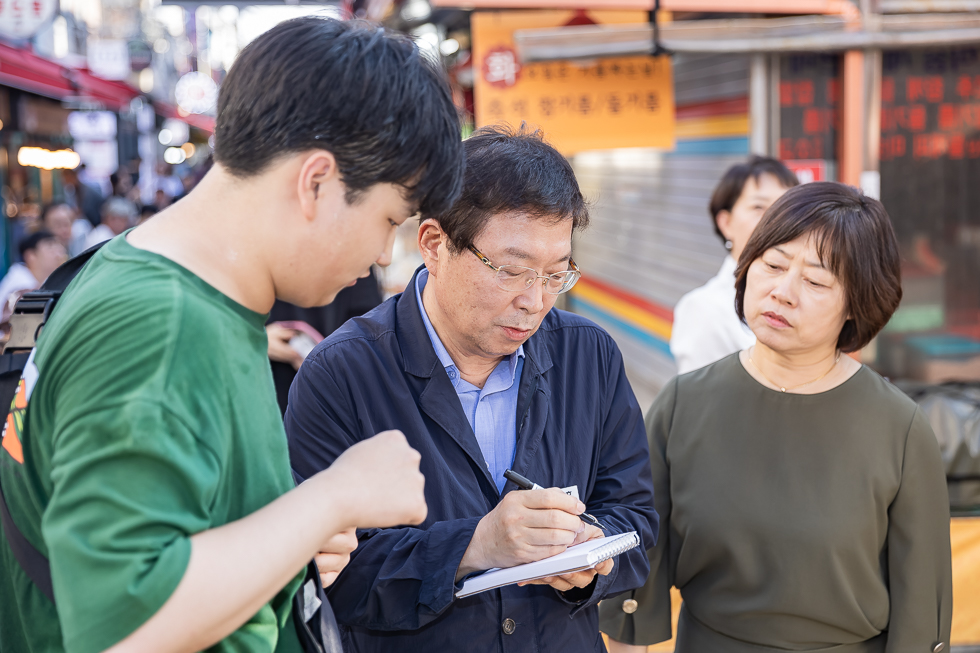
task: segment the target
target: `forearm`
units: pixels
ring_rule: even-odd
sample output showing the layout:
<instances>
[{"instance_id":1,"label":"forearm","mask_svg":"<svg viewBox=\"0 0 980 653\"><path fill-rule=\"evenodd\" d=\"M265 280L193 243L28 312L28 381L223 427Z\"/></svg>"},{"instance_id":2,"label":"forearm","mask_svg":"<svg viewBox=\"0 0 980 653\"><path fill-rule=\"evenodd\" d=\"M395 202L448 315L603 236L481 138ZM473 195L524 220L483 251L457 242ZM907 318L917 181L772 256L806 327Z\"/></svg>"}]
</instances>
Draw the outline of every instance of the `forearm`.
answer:
<instances>
[{"instance_id":1,"label":"forearm","mask_svg":"<svg viewBox=\"0 0 980 653\"><path fill-rule=\"evenodd\" d=\"M179 585L161 609L131 635L111 649L110 653L162 653L193 652L209 647L234 631L250 618L294 577L331 536L349 527L337 493L332 491L333 480L328 472L311 480L243 519L192 536L190 560Z\"/></svg>"}]
</instances>

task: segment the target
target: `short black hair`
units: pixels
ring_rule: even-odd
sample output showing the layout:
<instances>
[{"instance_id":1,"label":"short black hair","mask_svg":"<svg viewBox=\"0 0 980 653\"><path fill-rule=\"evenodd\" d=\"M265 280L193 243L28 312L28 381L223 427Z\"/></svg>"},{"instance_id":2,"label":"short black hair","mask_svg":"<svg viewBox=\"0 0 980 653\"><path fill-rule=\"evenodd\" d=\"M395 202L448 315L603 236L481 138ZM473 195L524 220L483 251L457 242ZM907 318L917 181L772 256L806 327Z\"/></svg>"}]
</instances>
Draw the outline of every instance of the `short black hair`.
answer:
<instances>
[{"instance_id":1,"label":"short black hair","mask_svg":"<svg viewBox=\"0 0 980 653\"><path fill-rule=\"evenodd\" d=\"M405 186L407 199L423 210L441 210L452 204L462 184L463 164L460 120L443 70L419 52L418 47L407 37L366 22L307 17L286 21L265 32L242 50L220 88L215 131L214 160L236 177L245 178L260 173L280 156L312 149L325 149L335 156L350 202L355 202L361 192L380 182Z\"/></svg>"},{"instance_id":2,"label":"short black hair","mask_svg":"<svg viewBox=\"0 0 980 653\"><path fill-rule=\"evenodd\" d=\"M838 337L837 348L844 353L861 350L885 326L897 308L902 298L900 250L888 214L880 202L862 194L860 190L836 182L815 182L790 189L768 209L743 250L736 271L736 312L744 323L744 300L749 266L769 249L811 233L816 240L816 248L822 262L842 284L845 297L845 311L849 316Z\"/></svg>"},{"instance_id":3,"label":"short black hair","mask_svg":"<svg viewBox=\"0 0 980 653\"><path fill-rule=\"evenodd\" d=\"M724 174L713 192L709 205L709 210L712 217L715 231L723 243L728 241L717 225L717 216L722 211L731 211L741 195L749 178L758 182L761 175L766 174L773 175L784 187L791 188L799 185L799 181L795 174L791 171L780 161L775 158L753 155L747 161L730 167Z\"/></svg>"},{"instance_id":4,"label":"short black hair","mask_svg":"<svg viewBox=\"0 0 980 653\"><path fill-rule=\"evenodd\" d=\"M53 241L56 240L55 236L50 232L46 230L40 230L24 237L18 244L18 249L22 260L24 259L26 252L35 250L41 243L49 240Z\"/></svg>"},{"instance_id":5,"label":"short black hair","mask_svg":"<svg viewBox=\"0 0 980 653\"><path fill-rule=\"evenodd\" d=\"M449 210L440 213L422 214L423 219L434 218L448 237L450 253L456 254L472 246L493 215L516 211L535 217L558 221L569 219L573 220L573 230L587 227L589 220L588 207L581 192L571 165L557 150L545 141L541 130L531 131L523 124L518 131L502 125L479 128L463 144L466 161L465 179L461 196Z\"/></svg>"},{"instance_id":6,"label":"short black hair","mask_svg":"<svg viewBox=\"0 0 980 653\"><path fill-rule=\"evenodd\" d=\"M50 212L57 208L62 207L67 207L70 209L72 208L65 202L53 202L48 204L47 204L42 208L41 215L41 221L45 222Z\"/></svg>"}]
</instances>

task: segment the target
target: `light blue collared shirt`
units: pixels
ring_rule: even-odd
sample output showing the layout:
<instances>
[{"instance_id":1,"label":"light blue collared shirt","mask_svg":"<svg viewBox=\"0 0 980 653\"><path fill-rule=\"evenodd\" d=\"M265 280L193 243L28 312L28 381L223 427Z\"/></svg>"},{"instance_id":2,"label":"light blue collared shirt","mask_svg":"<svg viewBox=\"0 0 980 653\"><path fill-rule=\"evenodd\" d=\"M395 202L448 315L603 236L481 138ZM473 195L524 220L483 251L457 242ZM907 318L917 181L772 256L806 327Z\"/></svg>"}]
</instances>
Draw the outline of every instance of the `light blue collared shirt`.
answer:
<instances>
[{"instance_id":1,"label":"light blue collared shirt","mask_svg":"<svg viewBox=\"0 0 980 653\"><path fill-rule=\"evenodd\" d=\"M517 426L516 422L519 385L525 355L523 345L513 354L501 361L491 373L482 389L462 379L454 362L433 327L422 302L422 291L427 281L428 271L423 269L417 276L415 291L425 327L436 354L454 387L468 421L476 437L488 469L500 492L506 481L502 474L513 464L516 448Z\"/></svg>"}]
</instances>

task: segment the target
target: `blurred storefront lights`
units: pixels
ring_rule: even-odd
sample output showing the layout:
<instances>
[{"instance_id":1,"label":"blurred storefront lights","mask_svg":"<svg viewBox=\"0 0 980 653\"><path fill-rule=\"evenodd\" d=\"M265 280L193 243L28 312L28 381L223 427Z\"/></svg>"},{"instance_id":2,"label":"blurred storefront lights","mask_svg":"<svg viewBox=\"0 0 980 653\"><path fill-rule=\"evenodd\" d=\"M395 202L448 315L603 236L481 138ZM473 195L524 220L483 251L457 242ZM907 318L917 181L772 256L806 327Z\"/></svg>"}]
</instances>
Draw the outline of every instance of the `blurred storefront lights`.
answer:
<instances>
[{"instance_id":1,"label":"blurred storefront lights","mask_svg":"<svg viewBox=\"0 0 980 653\"><path fill-rule=\"evenodd\" d=\"M37 147L23 147L18 150L17 159L19 165L41 168L45 170L62 169L75 169L81 161L79 154L69 149L53 151Z\"/></svg>"},{"instance_id":2,"label":"blurred storefront lights","mask_svg":"<svg viewBox=\"0 0 980 653\"><path fill-rule=\"evenodd\" d=\"M170 147L165 150L163 157L165 162L172 165L176 165L184 162L187 157L183 149L176 147Z\"/></svg>"}]
</instances>

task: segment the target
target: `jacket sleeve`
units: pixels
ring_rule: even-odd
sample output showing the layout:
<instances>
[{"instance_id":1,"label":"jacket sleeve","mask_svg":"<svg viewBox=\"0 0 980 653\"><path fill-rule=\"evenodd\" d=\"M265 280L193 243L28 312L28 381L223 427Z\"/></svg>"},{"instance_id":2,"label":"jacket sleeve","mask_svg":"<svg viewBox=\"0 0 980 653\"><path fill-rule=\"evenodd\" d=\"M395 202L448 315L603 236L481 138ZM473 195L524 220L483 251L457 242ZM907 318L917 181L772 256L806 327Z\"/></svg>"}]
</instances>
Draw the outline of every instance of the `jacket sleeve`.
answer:
<instances>
[{"instance_id":1,"label":"jacket sleeve","mask_svg":"<svg viewBox=\"0 0 980 653\"><path fill-rule=\"evenodd\" d=\"M654 546L650 547L645 553L649 562L650 574L643 586L612 601L606 601L600 607L600 630L617 641L633 645L650 645L671 639L672 634L670 589L672 582L670 563L670 521L672 505L670 491L670 472L666 449L674 412L677 390L675 377L659 394L646 416L645 424L649 447L649 464L653 478L655 506L659 521L659 535ZM626 613L623 609L623 600L636 600L636 612Z\"/></svg>"},{"instance_id":2,"label":"jacket sleeve","mask_svg":"<svg viewBox=\"0 0 980 653\"><path fill-rule=\"evenodd\" d=\"M949 649L952 611L952 585L949 505L944 470L936 437L922 413L917 408L907 435L900 487L889 509L888 516L887 550L890 609L886 652L891 653L910 651L932 651L940 641Z\"/></svg>"},{"instance_id":3,"label":"jacket sleeve","mask_svg":"<svg viewBox=\"0 0 980 653\"><path fill-rule=\"evenodd\" d=\"M327 592L336 616L343 624L381 630L407 630L420 628L437 617L451 605L457 586L455 576L461 559L471 539L479 517L427 524L420 528L407 527L358 531L358 546L349 563ZM350 388L342 389L319 359L311 356L301 367L291 388L285 421L293 470L303 480L326 468L349 447L375 434L362 432L349 395Z\"/></svg>"},{"instance_id":4,"label":"jacket sleeve","mask_svg":"<svg viewBox=\"0 0 980 653\"><path fill-rule=\"evenodd\" d=\"M590 597L584 598L573 611L573 615L605 598L641 586L648 576L649 567L644 550L656 542L658 531L658 516L654 509L653 486L650 473L648 448L643 428L642 414L626 376L622 357L617 347L609 341L610 352L604 404L599 423L599 451L595 481L585 502L589 512L607 526L606 535L636 531L641 539L641 546L616 557L613 569L609 575L598 577Z\"/></svg>"}]
</instances>

